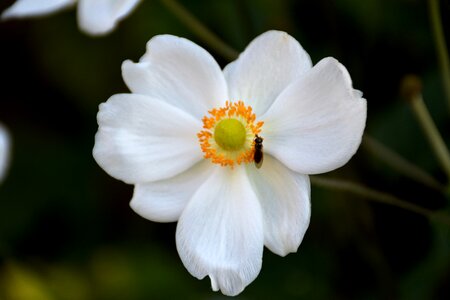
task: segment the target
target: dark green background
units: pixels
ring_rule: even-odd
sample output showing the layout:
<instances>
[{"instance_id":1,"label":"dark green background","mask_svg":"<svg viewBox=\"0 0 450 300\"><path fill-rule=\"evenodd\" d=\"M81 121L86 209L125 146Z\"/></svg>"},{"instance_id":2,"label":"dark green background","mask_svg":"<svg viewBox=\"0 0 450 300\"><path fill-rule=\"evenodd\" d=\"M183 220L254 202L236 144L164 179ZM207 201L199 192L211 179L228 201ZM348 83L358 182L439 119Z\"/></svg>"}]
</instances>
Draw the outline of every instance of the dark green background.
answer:
<instances>
[{"instance_id":1,"label":"dark green background","mask_svg":"<svg viewBox=\"0 0 450 300\"><path fill-rule=\"evenodd\" d=\"M154 223L141 218L128 207L133 188L110 177L96 164L91 155L97 125L96 120L97 106L111 95L128 91L121 78L120 65L125 58L137 61L145 51L145 43L154 35L168 33L188 38L209 49L157 0L145 0L112 34L102 38L91 38L78 31L75 10L68 10L45 18L0 22L0 49L1 71L0 121L10 129L13 140L13 158L9 175L0 189L0 299L222 299L221 293L211 293L209 279L199 281L186 271L177 254L174 240L176 224ZM415 73L423 79L424 98L446 141L450 139L450 120L439 75L426 1L414 0L345 0L295 1L243 0L179 1L230 45L240 51L255 37L266 30L277 29L286 31L296 38L309 53L314 63L327 56L334 56L348 68L357 89L362 90L368 102L367 132L444 182L445 178L409 107L399 96L399 86L404 74ZM297 253L281 258L265 250L261 274L237 299L450 299L450 232L448 226L432 223L422 216L345 193L313 187L311 224ZM449 202L443 195L397 174L361 148L349 164L327 176L349 179L393 194L430 209L444 209ZM446 0L441 5L447 39L450 32L450 2ZM229 62L212 51L222 67ZM1 0L0 11L9 6L13 1Z\"/></svg>"}]
</instances>

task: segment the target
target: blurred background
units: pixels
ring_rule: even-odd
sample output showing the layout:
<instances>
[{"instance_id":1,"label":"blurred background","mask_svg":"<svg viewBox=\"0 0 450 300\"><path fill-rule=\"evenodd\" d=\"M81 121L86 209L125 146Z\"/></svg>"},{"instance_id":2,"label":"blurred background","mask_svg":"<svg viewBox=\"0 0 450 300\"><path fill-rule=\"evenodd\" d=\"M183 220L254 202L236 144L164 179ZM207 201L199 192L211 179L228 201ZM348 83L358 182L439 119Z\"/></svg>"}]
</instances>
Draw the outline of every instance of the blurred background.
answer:
<instances>
[{"instance_id":1,"label":"blurred background","mask_svg":"<svg viewBox=\"0 0 450 300\"><path fill-rule=\"evenodd\" d=\"M209 279L200 281L190 275L181 263L175 248L175 223L164 224L147 221L129 209L132 187L110 177L94 161L91 153L97 128L96 117L98 105L114 94L128 91L121 77L121 64L126 58L136 61L144 54L146 42L154 35L168 33L188 38L208 49L223 67L229 62L212 50L157 0L146 0L109 35L101 38L88 37L78 30L75 9L67 10L44 18L0 22L0 47L1 73L0 120L10 131L13 141L11 168L0 189L0 299L226 299L223 295L211 291ZM399 97L400 82L406 74L413 73L421 77L425 102L449 147L450 135L450 116L442 86L426 0L328 0L306 1L284 0L179 0L182 4L216 34L240 52L254 37L270 29L284 30L296 38L311 56L314 64L327 55L335 57L348 68L356 89L362 90L368 102L367 133L445 183L445 177L408 104ZM297 253L281 258L265 249L262 272L236 299L450 299L450 227L403 209L373 202L366 198L313 185L311 224ZM372 154L368 147L362 147L348 165L326 176L354 181L385 192L432 210L449 209L449 200L443 194L402 176ZM450 1L441 0L441 11L447 42L450 34ZM0 11L10 6L14 0L1 0Z\"/></svg>"}]
</instances>

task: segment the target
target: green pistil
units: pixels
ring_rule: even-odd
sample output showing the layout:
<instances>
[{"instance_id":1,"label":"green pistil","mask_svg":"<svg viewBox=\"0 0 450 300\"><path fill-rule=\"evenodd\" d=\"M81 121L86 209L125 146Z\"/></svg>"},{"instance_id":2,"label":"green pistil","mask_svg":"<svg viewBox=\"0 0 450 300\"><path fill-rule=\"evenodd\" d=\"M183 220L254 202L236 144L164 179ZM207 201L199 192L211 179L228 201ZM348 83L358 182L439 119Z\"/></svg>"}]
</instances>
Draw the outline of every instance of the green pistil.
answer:
<instances>
[{"instance_id":1,"label":"green pistil","mask_svg":"<svg viewBox=\"0 0 450 300\"><path fill-rule=\"evenodd\" d=\"M242 148L245 142L246 138L246 131L244 125L239 121L235 119L225 119L220 121L216 126L214 132L214 138L216 143L223 149L229 151L233 151L238 150Z\"/></svg>"}]
</instances>

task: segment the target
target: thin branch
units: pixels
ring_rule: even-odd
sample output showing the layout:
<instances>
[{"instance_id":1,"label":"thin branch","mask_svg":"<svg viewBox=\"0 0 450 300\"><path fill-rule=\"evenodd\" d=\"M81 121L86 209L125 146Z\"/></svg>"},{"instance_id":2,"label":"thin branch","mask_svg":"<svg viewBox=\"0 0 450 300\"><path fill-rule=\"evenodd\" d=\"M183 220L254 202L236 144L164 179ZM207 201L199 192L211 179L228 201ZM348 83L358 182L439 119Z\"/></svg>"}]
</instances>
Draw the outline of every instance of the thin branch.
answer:
<instances>
[{"instance_id":1,"label":"thin branch","mask_svg":"<svg viewBox=\"0 0 450 300\"><path fill-rule=\"evenodd\" d=\"M450 108L450 66L448 50L445 39L444 34L440 12L439 0L428 0L430 20L432 24L433 33L435 42L439 65L443 82L444 88L446 94L448 105L449 110Z\"/></svg>"},{"instance_id":2,"label":"thin branch","mask_svg":"<svg viewBox=\"0 0 450 300\"><path fill-rule=\"evenodd\" d=\"M431 220L443 223L450 226L450 217L448 214L441 212L436 212L408 202L390 194L373 189L357 183L345 180L335 179L318 176L311 176L311 183L316 186L319 187L348 192L361 196L370 200L398 207L424 216Z\"/></svg>"},{"instance_id":3,"label":"thin branch","mask_svg":"<svg viewBox=\"0 0 450 300\"><path fill-rule=\"evenodd\" d=\"M440 192L445 193L445 186L439 182L433 177L425 171L416 165L409 161L404 158L397 153L380 142L376 139L367 134L364 134L362 142L362 147L372 155L376 157L388 165L401 174L411 179L421 183Z\"/></svg>"},{"instance_id":4,"label":"thin branch","mask_svg":"<svg viewBox=\"0 0 450 300\"><path fill-rule=\"evenodd\" d=\"M410 103L414 113L422 128L436 156L444 171L447 175L447 179L450 180L450 155L447 147L432 118L424 102L421 93L413 95L408 103Z\"/></svg>"},{"instance_id":5,"label":"thin branch","mask_svg":"<svg viewBox=\"0 0 450 300\"><path fill-rule=\"evenodd\" d=\"M238 52L233 49L205 26L192 14L188 10L175 0L160 0L166 7L169 10L183 22L187 26L201 39L208 45L217 52L225 58L231 61L237 58Z\"/></svg>"}]
</instances>

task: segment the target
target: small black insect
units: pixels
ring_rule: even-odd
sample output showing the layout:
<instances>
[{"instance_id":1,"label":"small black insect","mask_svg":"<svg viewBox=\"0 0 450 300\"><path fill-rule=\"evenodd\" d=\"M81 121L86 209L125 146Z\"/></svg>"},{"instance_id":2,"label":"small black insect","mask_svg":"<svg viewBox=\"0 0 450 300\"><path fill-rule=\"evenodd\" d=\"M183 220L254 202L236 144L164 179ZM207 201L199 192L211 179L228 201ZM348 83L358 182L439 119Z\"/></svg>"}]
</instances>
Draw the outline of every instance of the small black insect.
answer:
<instances>
[{"instance_id":1,"label":"small black insect","mask_svg":"<svg viewBox=\"0 0 450 300\"><path fill-rule=\"evenodd\" d=\"M262 166L263 160L263 153L262 148L263 150L263 143L262 145L263 139L263 138L257 135L255 135L254 144L255 144L254 161L256 167L259 168Z\"/></svg>"}]
</instances>

